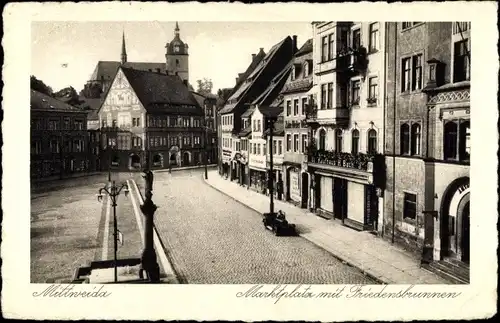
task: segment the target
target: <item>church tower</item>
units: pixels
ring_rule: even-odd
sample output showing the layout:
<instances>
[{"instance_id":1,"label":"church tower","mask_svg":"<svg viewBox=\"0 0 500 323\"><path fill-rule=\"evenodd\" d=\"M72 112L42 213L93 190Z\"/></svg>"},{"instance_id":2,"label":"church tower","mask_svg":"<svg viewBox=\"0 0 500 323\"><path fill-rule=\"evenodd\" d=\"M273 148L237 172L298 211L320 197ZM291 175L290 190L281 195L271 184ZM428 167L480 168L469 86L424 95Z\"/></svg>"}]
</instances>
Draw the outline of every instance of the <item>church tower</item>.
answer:
<instances>
[{"instance_id":1,"label":"church tower","mask_svg":"<svg viewBox=\"0 0 500 323\"><path fill-rule=\"evenodd\" d=\"M121 59L121 63L122 65L126 63L127 63L127 55L126 51L125 38L124 33L123 31L122 38L122 44Z\"/></svg>"},{"instance_id":2,"label":"church tower","mask_svg":"<svg viewBox=\"0 0 500 323\"><path fill-rule=\"evenodd\" d=\"M166 69L169 75L178 75L181 79L187 83L189 82L189 64L188 45L181 40L179 34L180 30L177 21L174 34L174 38L171 42L166 44L166 55L165 53L166 61Z\"/></svg>"}]
</instances>

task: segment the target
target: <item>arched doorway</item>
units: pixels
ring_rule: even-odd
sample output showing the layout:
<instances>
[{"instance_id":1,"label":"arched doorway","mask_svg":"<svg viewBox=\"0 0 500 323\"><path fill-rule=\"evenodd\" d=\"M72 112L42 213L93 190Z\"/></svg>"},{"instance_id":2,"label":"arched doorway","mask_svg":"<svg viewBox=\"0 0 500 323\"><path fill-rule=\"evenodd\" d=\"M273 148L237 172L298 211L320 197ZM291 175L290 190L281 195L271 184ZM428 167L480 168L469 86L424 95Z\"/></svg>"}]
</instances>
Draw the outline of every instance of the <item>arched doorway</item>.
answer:
<instances>
[{"instance_id":1,"label":"arched doorway","mask_svg":"<svg viewBox=\"0 0 500 323\"><path fill-rule=\"evenodd\" d=\"M188 166L190 163L190 156L189 152L184 152L183 154L183 158L182 165L184 166Z\"/></svg>"},{"instance_id":2,"label":"arched doorway","mask_svg":"<svg viewBox=\"0 0 500 323\"><path fill-rule=\"evenodd\" d=\"M179 147L177 146L171 146L169 150L169 164L171 167L179 165L178 164L178 157Z\"/></svg>"},{"instance_id":3,"label":"arched doorway","mask_svg":"<svg viewBox=\"0 0 500 323\"><path fill-rule=\"evenodd\" d=\"M448 187L443 195L441 211L441 225L440 229L441 253L441 258L453 258L468 263L470 256L470 187L468 176L454 180Z\"/></svg>"},{"instance_id":4,"label":"arched doorway","mask_svg":"<svg viewBox=\"0 0 500 323\"><path fill-rule=\"evenodd\" d=\"M141 167L141 162L140 157L136 154L131 154L129 157L129 168L132 169L140 169Z\"/></svg>"}]
</instances>

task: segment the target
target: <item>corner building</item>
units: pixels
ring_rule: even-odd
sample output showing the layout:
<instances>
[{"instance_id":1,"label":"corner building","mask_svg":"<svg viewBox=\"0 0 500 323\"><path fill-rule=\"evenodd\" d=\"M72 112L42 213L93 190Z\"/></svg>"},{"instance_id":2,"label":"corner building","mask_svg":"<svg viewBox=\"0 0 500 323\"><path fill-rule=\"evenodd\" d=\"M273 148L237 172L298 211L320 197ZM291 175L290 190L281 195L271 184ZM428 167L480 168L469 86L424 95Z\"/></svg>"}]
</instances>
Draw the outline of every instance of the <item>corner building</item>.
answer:
<instances>
[{"instance_id":1,"label":"corner building","mask_svg":"<svg viewBox=\"0 0 500 323\"><path fill-rule=\"evenodd\" d=\"M385 192L385 202L384 233L386 237L414 251L434 271L447 274L461 281L468 281L470 252L469 178L470 170L470 35L471 24L467 22L400 22L387 24L388 41L387 46L387 95L385 160L387 172L387 184Z\"/></svg>"},{"instance_id":2,"label":"corner building","mask_svg":"<svg viewBox=\"0 0 500 323\"><path fill-rule=\"evenodd\" d=\"M336 219L353 229L377 232L381 230L383 198L382 194L385 180L384 159L380 153L383 146L383 135L384 87L379 85L384 83L384 63L385 31L384 24L377 22L314 22L313 27L313 87L310 91L309 103L306 112L306 121L309 127L309 139L307 170L311 177L308 207L319 215L328 219Z\"/></svg>"}]
</instances>

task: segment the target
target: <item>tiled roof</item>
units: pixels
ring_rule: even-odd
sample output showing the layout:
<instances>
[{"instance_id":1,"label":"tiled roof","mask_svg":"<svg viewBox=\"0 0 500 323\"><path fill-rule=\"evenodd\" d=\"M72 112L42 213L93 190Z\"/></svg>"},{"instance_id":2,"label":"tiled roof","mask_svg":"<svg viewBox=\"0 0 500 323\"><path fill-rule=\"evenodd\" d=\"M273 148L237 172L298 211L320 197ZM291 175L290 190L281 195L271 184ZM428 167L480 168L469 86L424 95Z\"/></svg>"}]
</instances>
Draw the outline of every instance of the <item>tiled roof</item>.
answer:
<instances>
[{"instance_id":1,"label":"tiled roof","mask_svg":"<svg viewBox=\"0 0 500 323\"><path fill-rule=\"evenodd\" d=\"M170 113L181 114L203 115L203 111L194 97L187 87L178 76L171 76L159 73L143 71L122 67L123 72L134 91L146 110Z\"/></svg>"},{"instance_id":2,"label":"tiled roof","mask_svg":"<svg viewBox=\"0 0 500 323\"><path fill-rule=\"evenodd\" d=\"M252 61L244 73L238 73L238 77L237 82L235 86L232 90L230 95L227 100L232 99L237 99L239 95L240 94L234 95L240 88L243 85L247 78L249 74L253 72L255 69L261 62L266 55L262 47L256 56L252 58Z\"/></svg>"},{"instance_id":3,"label":"tiled roof","mask_svg":"<svg viewBox=\"0 0 500 323\"><path fill-rule=\"evenodd\" d=\"M271 104L276 98L279 94L284 85L291 70L292 63L290 63L285 66L285 68L276 75L271 81L268 87L263 91L259 97L252 102L252 104L264 105Z\"/></svg>"},{"instance_id":4,"label":"tiled roof","mask_svg":"<svg viewBox=\"0 0 500 323\"><path fill-rule=\"evenodd\" d=\"M251 126L249 126L247 127L241 131L240 132L238 135L240 137L245 137L252 133L252 131Z\"/></svg>"},{"instance_id":5,"label":"tiled roof","mask_svg":"<svg viewBox=\"0 0 500 323\"><path fill-rule=\"evenodd\" d=\"M309 53L313 51L313 39L311 38L312 39L308 39L303 45L296 53L295 56L300 56L304 54Z\"/></svg>"},{"instance_id":6,"label":"tiled roof","mask_svg":"<svg viewBox=\"0 0 500 323\"><path fill-rule=\"evenodd\" d=\"M241 118L247 118L251 116L255 109L255 108L256 107L252 106L246 110L241 116Z\"/></svg>"},{"instance_id":7,"label":"tiled roof","mask_svg":"<svg viewBox=\"0 0 500 323\"><path fill-rule=\"evenodd\" d=\"M117 61L99 61L90 79L91 80L97 80L99 81L103 79L106 81L111 81L114 77L117 71L121 64L121 62ZM152 62L154 63L146 62L128 62L124 64L124 67L127 67L140 70L148 71L150 70L154 72L159 68L162 73L166 73L166 62Z\"/></svg>"},{"instance_id":8,"label":"tiled roof","mask_svg":"<svg viewBox=\"0 0 500 323\"><path fill-rule=\"evenodd\" d=\"M289 82L286 83L283 88L282 93L301 92L307 92L312 86L313 82L312 78L304 78L306 79L301 79Z\"/></svg>"},{"instance_id":9,"label":"tiled roof","mask_svg":"<svg viewBox=\"0 0 500 323\"><path fill-rule=\"evenodd\" d=\"M259 106L259 110L264 116L269 117L276 117L282 112L282 108L280 107L263 106Z\"/></svg>"},{"instance_id":10,"label":"tiled roof","mask_svg":"<svg viewBox=\"0 0 500 323\"><path fill-rule=\"evenodd\" d=\"M42 110L61 111L84 112L78 108L56 99L48 95L39 92L31 89L30 106L31 110Z\"/></svg>"}]
</instances>

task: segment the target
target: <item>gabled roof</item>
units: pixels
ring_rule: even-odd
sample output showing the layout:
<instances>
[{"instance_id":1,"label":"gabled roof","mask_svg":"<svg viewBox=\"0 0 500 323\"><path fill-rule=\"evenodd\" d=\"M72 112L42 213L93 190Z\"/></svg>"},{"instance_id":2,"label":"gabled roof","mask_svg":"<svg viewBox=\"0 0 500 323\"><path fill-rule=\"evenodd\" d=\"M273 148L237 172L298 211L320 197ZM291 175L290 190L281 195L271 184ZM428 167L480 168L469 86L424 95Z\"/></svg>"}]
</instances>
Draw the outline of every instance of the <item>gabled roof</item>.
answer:
<instances>
[{"instance_id":1,"label":"gabled roof","mask_svg":"<svg viewBox=\"0 0 500 323\"><path fill-rule=\"evenodd\" d=\"M232 94L228 101L237 101L236 103L232 102L226 105L221 111L221 113L229 113L241 102L245 99L245 94L253 85L262 73L270 63L273 59L276 53L287 41L291 41L291 37L288 36L281 41L273 46L267 54L262 60L259 64L249 75L242 86Z\"/></svg>"},{"instance_id":2,"label":"gabled roof","mask_svg":"<svg viewBox=\"0 0 500 323\"><path fill-rule=\"evenodd\" d=\"M303 45L296 53L295 55L296 57L305 54L309 53L313 51L313 39L311 38L312 39L308 39Z\"/></svg>"},{"instance_id":3,"label":"gabled roof","mask_svg":"<svg viewBox=\"0 0 500 323\"><path fill-rule=\"evenodd\" d=\"M90 79L100 81L102 80L109 81L113 80L116 73L122 62L116 61L99 61ZM145 71L150 71L156 72L158 68L162 73L166 73L166 62L160 62L162 63L156 62L151 63L149 62L127 62L122 66Z\"/></svg>"},{"instance_id":4,"label":"gabled roof","mask_svg":"<svg viewBox=\"0 0 500 323\"><path fill-rule=\"evenodd\" d=\"M280 136L284 136L284 123L280 121L279 121L274 124L273 135ZM266 129L264 133L265 136L269 135L270 133L269 129Z\"/></svg>"},{"instance_id":5,"label":"gabled roof","mask_svg":"<svg viewBox=\"0 0 500 323\"><path fill-rule=\"evenodd\" d=\"M247 127L241 131L240 132L238 135L240 137L245 137L251 134L252 132L251 126L249 126Z\"/></svg>"},{"instance_id":6,"label":"gabled roof","mask_svg":"<svg viewBox=\"0 0 500 323\"><path fill-rule=\"evenodd\" d=\"M30 110L49 111L57 111L62 112L60 111L71 112L78 112L85 113L85 112L73 106L61 101L54 98L50 96L34 90L31 90L30 103Z\"/></svg>"},{"instance_id":7,"label":"gabled roof","mask_svg":"<svg viewBox=\"0 0 500 323\"><path fill-rule=\"evenodd\" d=\"M255 106L252 106L246 110L241 116L241 118L247 118L251 116L255 109Z\"/></svg>"},{"instance_id":8,"label":"gabled roof","mask_svg":"<svg viewBox=\"0 0 500 323\"><path fill-rule=\"evenodd\" d=\"M124 74L135 93L146 110L169 113L203 115L203 111L193 95L189 90L180 77L167 75L159 73L137 70L129 68L121 67Z\"/></svg>"},{"instance_id":9,"label":"gabled roof","mask_svg":"<svg viewBox=\"0 0 500 323\"><path fill-rule=\"evenodd\" d=\"M289 62L282 71L279 72L271 81L269 85L252 103L258 105L264 105L271 104L276 98L279 94L285 83L291 70L292 62Z\"/></svg>"},{"instance_id":10,"label":"gabled roof","mask_svg":"<svg viewBox=\"0 0 500 323\"><path fill-rule=\"evenodd\" d=\"M266 117L274 117L274 118L278 117L281 112L282 112L282 108L281 107L263 106L259 106L259 111Z\"/></svg>"}]
</instances>

